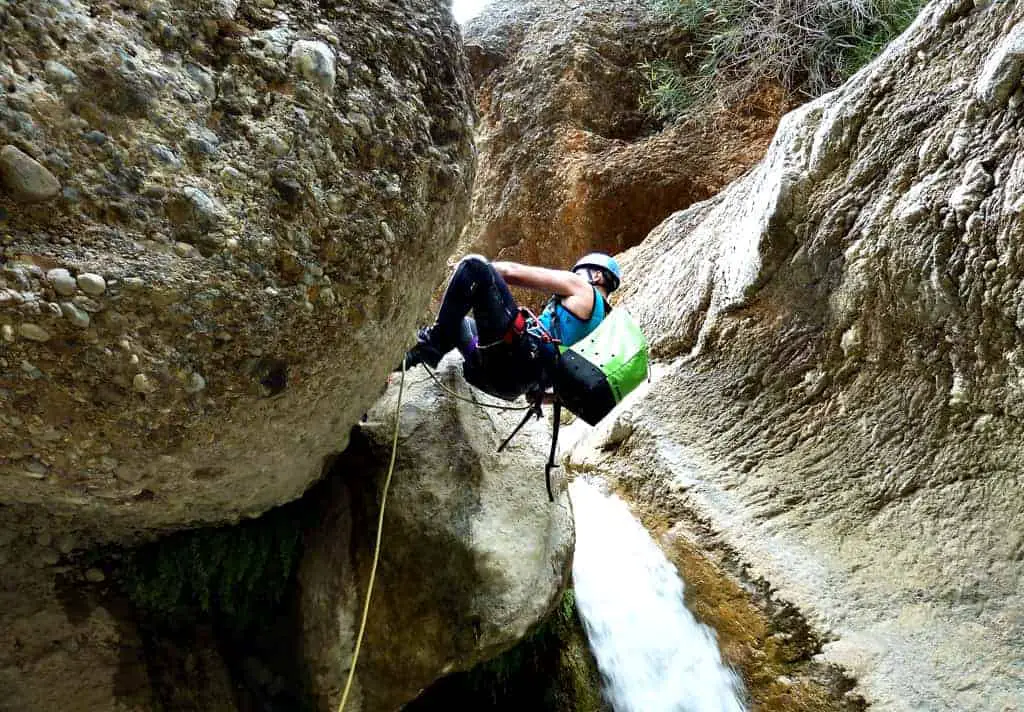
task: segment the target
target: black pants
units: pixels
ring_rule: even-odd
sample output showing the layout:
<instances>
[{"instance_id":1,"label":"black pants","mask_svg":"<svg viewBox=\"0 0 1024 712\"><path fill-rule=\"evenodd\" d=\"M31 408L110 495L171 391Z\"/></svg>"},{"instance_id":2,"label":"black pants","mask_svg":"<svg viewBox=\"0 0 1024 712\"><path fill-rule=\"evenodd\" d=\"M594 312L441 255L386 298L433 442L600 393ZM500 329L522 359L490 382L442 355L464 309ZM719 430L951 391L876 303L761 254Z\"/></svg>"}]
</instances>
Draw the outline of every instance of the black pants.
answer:
<instances>
[{"instance_id":1,"label":"black pants","mask_svg":"<svg viewBox=\"0 0 1024 712\"><path fill-rule=\"evenodd\" d=\"M471 311L480 344L489 344L502 340L518 311L518 306L505 281L488 260L476 255L470 255L461 260L448 285L435 323L431 329L430 337L433 344L443 354L460 345L464 319Z\"/></svg>"},{"instance_id":2,"label":"black pants","mask_svg":"<svg viewBox=\"0 0 1024 712\"><path fill-rule=\"evenodd\" d=\"M553 353L541 345L536 337L525 333L507 344L504 339L520 309L503 278L484 257L470 255L461 260L448 285L435 323L430 330L430 341L443 354L458 346L464 358L464 371L467 381L478 388L499 398L513 400L533 388L543 386L553 365Z\"/></svg>"}]
</instances>

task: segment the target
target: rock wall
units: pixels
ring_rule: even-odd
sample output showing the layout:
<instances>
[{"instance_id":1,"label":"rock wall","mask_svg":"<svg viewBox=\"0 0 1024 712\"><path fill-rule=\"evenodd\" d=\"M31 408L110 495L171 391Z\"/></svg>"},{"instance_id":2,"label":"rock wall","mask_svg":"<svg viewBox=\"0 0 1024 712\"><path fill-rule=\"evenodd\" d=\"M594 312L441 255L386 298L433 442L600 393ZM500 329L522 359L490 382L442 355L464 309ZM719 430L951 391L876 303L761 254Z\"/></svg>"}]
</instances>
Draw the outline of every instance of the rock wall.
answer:
<instances>
[{"instance_id":1,"label":"rock wall","mask_svg":"<svg viewBox=\"0 0 1024 712\"><path fill-rule=\"evenodd\" d=\"M2 1L0 7L0 255L0 504L34 505L61 518L57 527L109 539L151 529L239 519L296 497L320 474L325 456L344 448L349 428L381 392L466 218L474 167L468 74L458 28L441 0L420 0L384 7L376 2L260 2L246 0Z\"/></svg>"},{"instance_id":2,"label":"rock wall","mask_svg":"<svg viewBox=\"0 0 1024 712\"><path fill-rule=\"evenodd\" d=\"M1024 590L1024 459L1022 453L1021 236L1024 232L1021 132L1024 103L1024 9L1017 3L940 0L929 4L907 32L844 86L786 116L762 164L717 197L672 216L623 259L625 270L641 276L624 287L621 302L642 320L660 362L654 384L575 451L574 460L615 473L643 499L696 512L784 599L796 604L826 636L825 656L859 679L859 691L879 710L1017 710L1024 687Z\"/></svg>"},{"instance_id":3,"label":"rock wall","mask_svg":"<svg viewBox=\"0 0 1024 712\"><path fill-rule=\"evenodd\" d=\"M657 126L639 111L639 100L647 82L641 62L687 51L686 35L639 2L559 2L532 0L520 3L494 3L466 26L466 44L481 118L475 132L481 165L473 193L472 217L460 241L460 253L472 252L554 267L567 267L583 254L596 248L613 254L638 243L672 211L711 197L762 157L782 110L782 98L769 90L705 125Z\"/></svg>"},{"instance_id":4,"label":"rock wall","mask_svg":"<svg viewBox=\"0 0 1024 712\"><path fill-rule=\"evenodd\" d=\"M548 420L531 420L502 453L496 453L498 444L515 428L520 411L495 411L456 399L418 369L408 374L399 421L398 455L386 503L380 562L348 710L370 712L396 711L442 675L469 669L515 645L558 605L570 577L574 535L569 498L557 470L553 475L554 502L549 502L543 476L550 435ZM333 467L331 493L325 496L321 524L308 540L300 571L303 648L319 711L335 711L349 670L371 565L383 482L390 457L399 386L396 381L372 410L350 448ZM457 357L449 357L438 372L442 383L461 398L479 397L462 379ZM496 399L483 396L480 401L494 403Z\"/></svg>"}]
</instances>

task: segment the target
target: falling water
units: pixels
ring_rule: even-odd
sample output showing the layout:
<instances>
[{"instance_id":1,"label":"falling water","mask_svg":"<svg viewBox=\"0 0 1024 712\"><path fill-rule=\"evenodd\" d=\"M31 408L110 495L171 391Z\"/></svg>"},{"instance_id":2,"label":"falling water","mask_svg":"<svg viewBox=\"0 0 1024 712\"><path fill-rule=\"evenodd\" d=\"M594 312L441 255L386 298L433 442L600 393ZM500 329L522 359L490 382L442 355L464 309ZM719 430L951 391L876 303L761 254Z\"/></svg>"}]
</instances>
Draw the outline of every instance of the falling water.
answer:
<instances>
[{"instance_id":1,"label":"falling water","mask_svg":"<svg viewBox=\"0 0 1024 712\"><path fill-rule=\"evenodd\" d=\"M723 664L713 630L697 621L683 603L683 583L676 570L622 500L605 494L580 477L569 485L576 524L576 550L572 571L577 606L599 667L606 682L606 695L616 712L743 712L742 684L735 672Z\"/></svg>"}]
</instances>

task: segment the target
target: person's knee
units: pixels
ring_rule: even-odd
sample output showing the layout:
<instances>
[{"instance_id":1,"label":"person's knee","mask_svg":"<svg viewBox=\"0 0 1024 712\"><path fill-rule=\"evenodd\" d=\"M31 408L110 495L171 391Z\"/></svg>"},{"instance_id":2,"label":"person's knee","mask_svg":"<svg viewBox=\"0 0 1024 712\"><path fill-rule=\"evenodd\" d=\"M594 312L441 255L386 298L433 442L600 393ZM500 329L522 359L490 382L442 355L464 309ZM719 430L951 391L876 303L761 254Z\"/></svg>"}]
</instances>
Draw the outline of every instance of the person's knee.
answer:
<instances>
[{"instance_id":1,"label":"person's knee","mask_svg":"<svg viewBox=\"0 0 1024 712\"><path fill-rule=\"evenodd\" d=\"M490 261L484 256L477 254L467 254L460 261L460 267L470 270L474 272L479 272L483 270L489 270L491 267Z\"/></svg>"},{"instance_id":2,"label":"person's knee","mask_svg":"<svg viewBox=\"0 0 1024 712\"><path fill-rule=\"evenodd\" d=\"M493 270L491 263L486 257L476 254L470 254L462 257L456 271L470 275L475 279L481 279Z\"/></svg>"}]
</instances>

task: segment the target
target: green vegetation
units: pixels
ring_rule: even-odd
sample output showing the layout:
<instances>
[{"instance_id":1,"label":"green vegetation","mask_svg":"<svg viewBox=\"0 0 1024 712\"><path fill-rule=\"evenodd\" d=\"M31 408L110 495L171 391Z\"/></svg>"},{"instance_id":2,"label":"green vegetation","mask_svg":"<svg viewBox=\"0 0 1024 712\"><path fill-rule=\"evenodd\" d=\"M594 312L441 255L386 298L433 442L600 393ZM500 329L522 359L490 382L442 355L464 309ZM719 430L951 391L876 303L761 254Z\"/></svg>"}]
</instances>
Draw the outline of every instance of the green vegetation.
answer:
<instances>
[{"instance_id":1,"label":"green vegetation","mask_svg":"<svg viewBox=\"0 0 1024 712\"><path fill-rule=\"evenodd\" d=\"M173 628L180 627L201 619L208 619L227 631L239 634L273 612L285 594L298 560L301 536L300 522L293 508L284 507L273 511L258 519L230 527L196 529L171 535L132 551L118 579L132 601L148 618Z\"/></svg>"},{"instance_id":2,"label":"green vegetation","mask_svg":"<svg viewBox=\"0 0 1024 712\"><path fill-rule=\"evenodd\" d=\"M506 711L535 710L539 712L600 712L610 708L602 701L600 676L589 649L585 633L577 616L572 590L565 594L559 606L533 633L507 652L467 672L454 674L442 679L404 708L404 712L428 712L461 708Z\"/></svg>"},{"instance_id":3,"label":"green vegetation","mask_svg":"<svg viewBox=\"0 0 1024 712\"><path fill-rule=\"evenodd\" d=\"M778 84L793 95L815 97L836 87L881 52L885 45L903 31L916 16L925 0L693 0L652 0L657 11L687 30L693 44L683 63L660 59L642 64L649 85L641 100L641 107L654 118L669 121L726 108L766 85Z\"/></svg>"}]
</instances>

